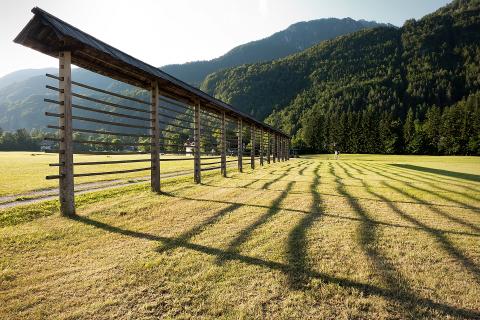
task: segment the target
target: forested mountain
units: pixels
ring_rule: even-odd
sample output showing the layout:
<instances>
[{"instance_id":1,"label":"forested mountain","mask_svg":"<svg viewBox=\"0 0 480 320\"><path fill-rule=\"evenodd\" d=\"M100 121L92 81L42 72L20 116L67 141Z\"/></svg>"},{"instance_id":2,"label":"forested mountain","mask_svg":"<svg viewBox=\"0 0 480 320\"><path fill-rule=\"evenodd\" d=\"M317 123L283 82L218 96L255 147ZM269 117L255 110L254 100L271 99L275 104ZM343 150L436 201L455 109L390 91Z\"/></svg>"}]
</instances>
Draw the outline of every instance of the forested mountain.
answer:
<instances>
[{"instance_id":1,"label":"forested mountain","mask_svg":"<svg viewBox=\"0 0 480 320\"><path fill-rule=\"evenodd\" d=\"M248 43L233 49L225 55L214 60L167 66L163 69L184 81L199 85L208 73L227 67L239 65L243 63L270 60L287 55L294 52L298 52L323 40L361 29L374 27L381 24L362 20L358 21L349 18L343 19L330 18L297 23L284 30L264 39ZM55 69L27 69L12 73L0 79L0 127L4 130L14 130L22 128L33 129L44 129L48 119L43 116L44 111L52 110L54 106L48 106L42 101L47 95L55 94L44 89L46 82L45 73L57 74ZM81 69L73 69L73 80L108 89L114 87L121 93L132 89L112 80ZM98 99L109 99L99 94Z\"/></svg>"},{"instance_id":2,"label":"forested mountain","mask_svg":"<svg viewBox=\"0 0 480 320\"><path fill-rule=\"evenodd\" d=\"M225 54L217 58L207 61L198 61L181 64L168 65L160 68L164 71L182 80L195 86L199 86L206 76L211 73L227 68L233 67L249 63L254 63L278 59L306 49L322 41L334 38L338 36L364 29L385 26L374 21L369 21L361 20L357 21L350 18L339 19L335 18L328 18L296 23L283 30L263 39L247 43L234 48Z\"/></svg>"},{"instance_id":3,"label":"forested mountain","mask_svg":"<svg viewBox=\"0 0 480 320\"><path fill-rule=\"evenodd\" d=\"M337 149L343 152L384 153L480 154L480 0L457 0L418 21L408 20L401 29L384 27L360 31L324 42L300 53L276 61L241 66L209 75L201 86L203 90L258 118L280 127L294 135L294 144L307 151L324 152Z\"/></svg>"},{"instance_id":4,"label":"forested mountain","mask_svg":"<svg viewBox=\"0 0 480 320\"><path fill-rule=\"evenodd\" d=\"M48 120L44 115L44 111L53 111L57 109L55 105L48 105L44 102L44 98L48 98L55 99L58 95L56 92L50 91L45 88L46 83L58 87L58 82L46 77L43 71L42 75L38 75L19 82L16 82L0 89L0 127L4 130L14 130L22 128L30 129L45 129ZM76 68L72 70L72 78L78 82L87 83L96 87L119 92L124 92L132 89L133 87L83 69ZM75 88L76 92L91 95L91 93L80 88ZM95 97L106 100L111 99L107 96L100 94ZM57 70L44 69L44 71L56 74Z\"/></svg>"},{"instance_id":5,"label":"forested mountain","mask_svg":"<svg viewBox=\"0 0 480 320\"><path fill-rule=\"evenodd\" d=\"M13 84L16 83L21 82L35 76L41 75L47 73L53 73L57 71L53 68L45 68L41 69L25 69L16 71L8 74L2 77L0 77L0 89Z\"/></svg>"}]
</instances>

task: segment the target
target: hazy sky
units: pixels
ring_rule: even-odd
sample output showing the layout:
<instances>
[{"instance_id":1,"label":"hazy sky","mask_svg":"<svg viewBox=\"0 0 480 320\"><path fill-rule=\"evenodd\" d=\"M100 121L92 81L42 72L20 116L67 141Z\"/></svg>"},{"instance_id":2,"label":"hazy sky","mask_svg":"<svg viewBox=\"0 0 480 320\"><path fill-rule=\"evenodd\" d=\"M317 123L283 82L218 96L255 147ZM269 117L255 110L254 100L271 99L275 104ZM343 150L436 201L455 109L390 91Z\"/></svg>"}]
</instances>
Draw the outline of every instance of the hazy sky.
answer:
<instances>
[{"instance_id":1,"label":"hazy sky","mask_svg":"<svg viewBox=\"0 0 480 320\"><path fill-rule=\"evenodd\" d=\"M13 43L14 38L32 16L31 9L37 6L55 15L65 21L131 55L155 66L214 58L226 52L237 45L250 41L263 38L283 29L295 22L329 17L363 19L391 23L400 27L406 19L421 17L450 2L446 0L196 0L83 0L79 1L55 0L0 0L0 77L8 73L19 69L57 66L57 61L33 50Z\"/></svg>"}]
</instances>

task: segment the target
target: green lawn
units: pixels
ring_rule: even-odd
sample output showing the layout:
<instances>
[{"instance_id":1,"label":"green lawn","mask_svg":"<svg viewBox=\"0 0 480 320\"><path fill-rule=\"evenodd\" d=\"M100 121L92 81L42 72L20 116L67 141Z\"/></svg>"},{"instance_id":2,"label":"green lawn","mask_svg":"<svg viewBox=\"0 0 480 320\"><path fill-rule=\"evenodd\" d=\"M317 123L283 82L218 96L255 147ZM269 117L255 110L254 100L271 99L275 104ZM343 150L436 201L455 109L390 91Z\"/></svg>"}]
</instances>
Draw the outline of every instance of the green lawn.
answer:
<instances>
[{"instance_id":1,"label":"green lawn","mask_svg":"<svg viewBox=\"0 0 480 320\"><path fill-rule=\"evenodd\" d=\"M62 319L161 318L390 319L480 319L480 162L478 158L350 155L342 155L340 161L331 160L331 156L311 156L275 164L241 174L231 171L226 179L216 174L204 177L202 185L192 185L191 177L171 179L164 183L162 196L150 193L147 184L77 196L79 218L72 219L60 217L56 201L0 211L0 319Z\"/></svg>"},{"instance_id":2,"label":"green lawn","mask_svg":"<svg viewBox=\"0 0 480 320\"><path fill-rule=\"evenodd\" d=\"M38 152L0 152L0 192L0 196L19 194L58 186L58 180L46 180L45 175L58 175L58 167L50 167L48 163L58 163L58 155ZM150 162L139 162L137 163L100 165L92 166L75 166L75 173L81 173L124 170L149 167ZM149 159L151 155L115 155L111 156L99 155L74 155L74 161L79 162L109 161L122 160ZM117 179L125 179L143 177L151 175L149 171L140 171L131 173L106 175L85 177L79 177L74 180L76 184L81 183L101 181ZM161 172L167 173L184 170L193 170L193 160L188 161L169 161L161 163ZM183 158L194 159L192 157L166 155L161 158ZM212 162L216 160L208 160Z\"/></svg>"}]
</instances>

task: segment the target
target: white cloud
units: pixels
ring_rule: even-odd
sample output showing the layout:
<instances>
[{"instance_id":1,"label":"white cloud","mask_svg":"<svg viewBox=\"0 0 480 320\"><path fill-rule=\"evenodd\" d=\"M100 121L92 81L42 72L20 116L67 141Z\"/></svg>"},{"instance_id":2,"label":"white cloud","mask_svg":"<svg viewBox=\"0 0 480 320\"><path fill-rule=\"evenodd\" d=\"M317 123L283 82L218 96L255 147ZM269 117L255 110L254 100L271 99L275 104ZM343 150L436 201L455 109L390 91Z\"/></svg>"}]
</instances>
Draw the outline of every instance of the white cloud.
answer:
<instances>
[{"instance_id":1,"label":"white cloud","mask_svg":"<svg viewBox=\"0 0 480 320\"><path fill-rule=\"evenodd\" d=\"M259 13L263 16L267 16L268 14L268 0L258 0L258 7Z\"/></svg>"}]
</instances>

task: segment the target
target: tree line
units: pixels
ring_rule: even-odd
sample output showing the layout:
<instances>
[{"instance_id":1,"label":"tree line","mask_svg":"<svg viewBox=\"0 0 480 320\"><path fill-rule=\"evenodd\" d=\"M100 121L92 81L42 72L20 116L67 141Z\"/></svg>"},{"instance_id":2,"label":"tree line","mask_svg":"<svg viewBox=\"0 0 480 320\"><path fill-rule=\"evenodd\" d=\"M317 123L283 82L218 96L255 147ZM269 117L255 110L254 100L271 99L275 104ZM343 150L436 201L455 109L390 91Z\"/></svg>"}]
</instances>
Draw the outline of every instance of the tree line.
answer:
<instances>
[{"instance_id":1,"label":"tree line","mask_svg":"<svg viewBox=\"0 0 480 320\"><path fill-rule=\"evenodd\" d=\"M469 155L480 155L480 93L477 93L451 106L442 108L435 106L430 107L422 111L409 108L405 118L397 116L394 111L382 111L373 107L355 112L312 112L308 117L304 117L300 136L296 136L295 144L307 152L321 153L338 151L346 153L415 154L452 155L460 154Z\"/></svg>"}]
</instances>

